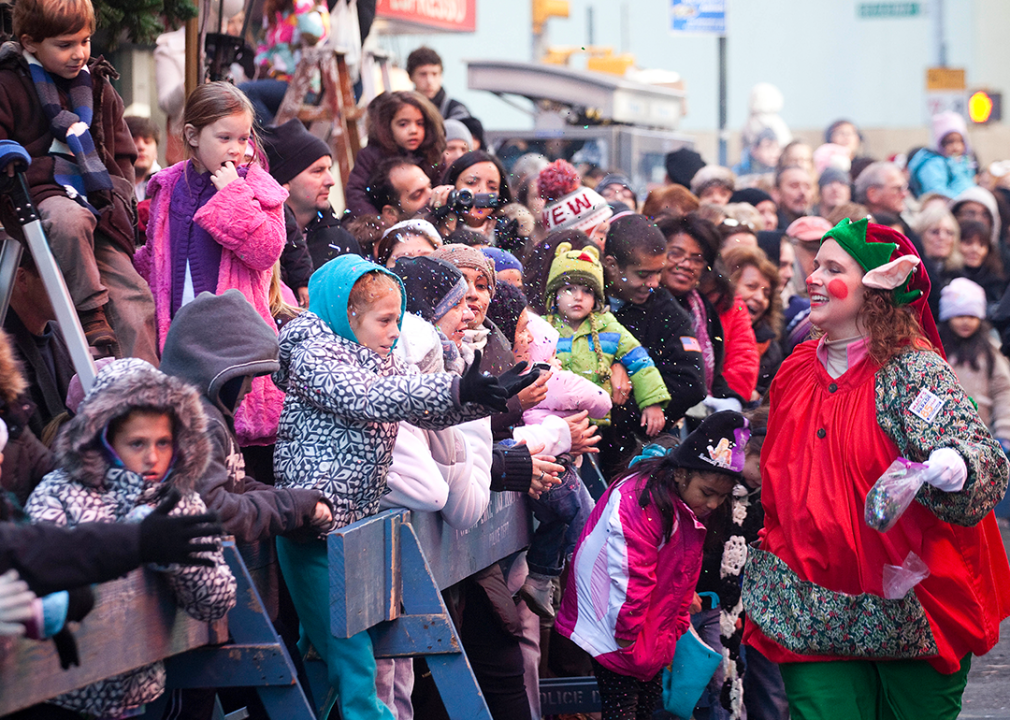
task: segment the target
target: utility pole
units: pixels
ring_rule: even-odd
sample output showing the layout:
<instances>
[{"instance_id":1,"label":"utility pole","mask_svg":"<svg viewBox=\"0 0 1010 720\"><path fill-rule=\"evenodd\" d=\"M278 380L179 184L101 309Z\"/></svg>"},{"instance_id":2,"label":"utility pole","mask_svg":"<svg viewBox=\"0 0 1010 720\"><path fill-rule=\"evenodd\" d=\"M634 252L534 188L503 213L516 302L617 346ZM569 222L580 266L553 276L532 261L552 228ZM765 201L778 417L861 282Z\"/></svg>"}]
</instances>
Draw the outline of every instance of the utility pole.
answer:
<instances>
[{"instance_id":1,"label":"utility pole","mask_svg":"<svg viewBox=\"0 0 1010 720\"><path fill-rule=\"evenodd\" d=\"M720 166L726 167L728 163L727 152L727 82L726 59L726 47L727 39L725 34L720 34L718 38L718 61L719 83L719 97L718 101L719 107L718 152Z\"/></svg>"}]
</instances>

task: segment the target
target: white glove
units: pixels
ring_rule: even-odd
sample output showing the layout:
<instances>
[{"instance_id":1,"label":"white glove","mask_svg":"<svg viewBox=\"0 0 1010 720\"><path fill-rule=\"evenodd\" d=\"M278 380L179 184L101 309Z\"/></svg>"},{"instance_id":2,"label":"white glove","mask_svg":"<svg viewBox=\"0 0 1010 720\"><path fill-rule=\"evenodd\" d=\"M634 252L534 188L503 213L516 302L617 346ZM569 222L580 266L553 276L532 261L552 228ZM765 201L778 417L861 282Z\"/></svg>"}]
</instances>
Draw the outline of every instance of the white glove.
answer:
<instances>
[{"instance_id":1,"label":"white glove","mask_svg":"<svg viewBox=\"0 0 1010 720\"><path fill-rule=\"evenodd\" d=\"M924 481L940 490L947 492L957 492L962 489L967 478L967 469L963 459L958 452L950 448L941 448L933 451L925 465Z\"/></svg>"},{"instance_id":2,"label":"white glove","mask_svg":"<svg viewBox=\"0 0 1010 720\"><path fill-rule=\"evenodd\" d=\"M742 408L740 401L735 398L716 398L712 396L707 396L703 402L704 405L709 408L713 413L726 410L741 412Z\"/></svg>"}]
</instances>

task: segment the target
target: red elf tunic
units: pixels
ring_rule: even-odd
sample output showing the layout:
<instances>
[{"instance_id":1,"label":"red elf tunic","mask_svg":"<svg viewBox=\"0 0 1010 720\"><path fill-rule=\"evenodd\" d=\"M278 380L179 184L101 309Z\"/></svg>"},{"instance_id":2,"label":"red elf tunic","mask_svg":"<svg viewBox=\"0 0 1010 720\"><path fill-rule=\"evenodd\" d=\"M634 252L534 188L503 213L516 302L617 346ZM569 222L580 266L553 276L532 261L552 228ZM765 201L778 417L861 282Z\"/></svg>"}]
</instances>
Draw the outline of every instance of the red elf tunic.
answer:
<instances>
[{"instance_id":1,"label":"red elf tunic","mask_svg":"<svg viewBox=\"0 0 1010 720\"><path fill-rule=\"evenodd\" d=\"M816 356L816 340L799 345L782 366L771 387L768 433L761 464L765 525L759 550L753 550L744 574L744 603L748 618L744 640L775 662L916 658L927 660L939 673L954 673L966 653L984 654L997 643L1000 620L1010 615L1010 570L992 510L1007 488L1008 461L979 418L948 365L934 352L908 351L880 366L867 354L838 379L832 379ZM882 534L864 523L864 499L876 480L898 455L922 463L939 447L953 447L965 461L969 475L962 491L948 494L925 484L896 526ZM901 599L883 598L883 566L901 566L910 550L924 560L932 573Z\"/></svg>"}]
</instances>

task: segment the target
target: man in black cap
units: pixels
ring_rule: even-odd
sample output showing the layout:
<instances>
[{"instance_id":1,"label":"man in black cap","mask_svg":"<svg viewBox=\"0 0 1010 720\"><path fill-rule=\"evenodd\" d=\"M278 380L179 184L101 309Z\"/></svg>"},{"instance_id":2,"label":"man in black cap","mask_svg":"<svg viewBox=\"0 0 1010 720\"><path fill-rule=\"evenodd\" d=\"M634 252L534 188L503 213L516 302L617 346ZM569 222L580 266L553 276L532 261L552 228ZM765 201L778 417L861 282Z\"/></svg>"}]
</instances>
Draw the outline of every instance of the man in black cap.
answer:
<instances>
[{"instance_id":1,"label":"man in black cap","mask_svg":"<svg viewBox=\"0 0 1010 720\"><path fill-rule=\"evenodd\" d=\"M280 126L266 128L261 136L268 157L270 174L290 193L285 205L285 215L289 238L281 258L283 281L298 294L302 306L307 306L307 286L309 277L315 269L334 257L348 253L361 254L360 246L352 235L343 229L329 202L329 190L335 184L331 173L332 161L329 147L324 141L310 133L298 119L293 119Z\"/></svg>"}]
</instances>

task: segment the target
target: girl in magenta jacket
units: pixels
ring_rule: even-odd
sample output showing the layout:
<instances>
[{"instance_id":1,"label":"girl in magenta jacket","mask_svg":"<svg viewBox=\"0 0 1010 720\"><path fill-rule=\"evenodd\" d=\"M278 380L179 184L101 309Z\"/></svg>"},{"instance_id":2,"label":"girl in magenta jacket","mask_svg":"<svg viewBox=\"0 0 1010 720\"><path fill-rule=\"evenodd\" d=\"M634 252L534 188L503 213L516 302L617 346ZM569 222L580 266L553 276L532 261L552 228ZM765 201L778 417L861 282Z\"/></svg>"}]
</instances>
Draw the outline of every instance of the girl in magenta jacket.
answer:
<instances>
[{"instance_id":1,"label":"girl in magenta jacket","mask_svg":"<svg viewBox=\"0 0 1010 720\"><path fill-rule=\"evenodd\" d=\"M571 573L556 621L556 629L592 655L601 698L603 720L626 718L649 718L662 693L661 670L672 660L677 641L690 625L689 612L701 566L705 529L701 521L727 498L742 475L749 432L748 421L737 412L724 411L711 414L680 446L668 451L657 445L646 446L644 454L633 460L626 474L615 479L593 510L576 547Z\"/></svg>"},{"instance_id":2,"label":"girl in magenta jacket","mask_svg":"<svg viewBox=\"0 0 1010 720\"><path fill-rule=\"evenodd\" d=\"M254 145L252 105L243 93L229 83L215 82L198 86L187 101L184 113L184 144L189 158L158 173L149 183L147 196L152 198L146 245L138 249L133 260L138 271L149 283L155 299L160 349L164 344L169 325L178 309L204 291L220 294L229 289L238 289L276 334L276 328L269 309L269 287L273 265L279 258L286 239L283 205L288 193L254 160L249 162L246 149ZM267 376L253 379L251 390L236 412L236 431L242 446L273 444L284 395Z\"/></svg>"}]
</instances>

